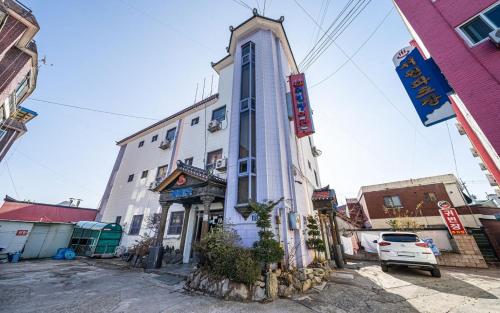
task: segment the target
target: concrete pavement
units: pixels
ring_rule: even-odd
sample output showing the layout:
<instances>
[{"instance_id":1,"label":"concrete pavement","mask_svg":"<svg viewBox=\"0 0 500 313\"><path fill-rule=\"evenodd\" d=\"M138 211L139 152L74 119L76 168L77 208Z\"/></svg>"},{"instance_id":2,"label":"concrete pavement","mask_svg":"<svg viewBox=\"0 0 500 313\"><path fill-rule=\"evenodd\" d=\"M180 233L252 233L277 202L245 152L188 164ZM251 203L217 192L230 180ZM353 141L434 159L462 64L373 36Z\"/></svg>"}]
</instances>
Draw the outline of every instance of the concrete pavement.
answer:
<instances>
[{"instance_id":1,"label":"concrete pavement","mask_svg":"<svg viewBox=\"0 0 500 313\"><path fill-rule=\"evenodd\" d=\"M59 261L51 260L25 261L15 264L0 264L0 312L263 312L467 312L499 312L500 304L500 269L478 270L442 269L443 278L431 278L428 273L415 270L392 269L384 274L376 264L365 264L357 270L345 270L335 273L322 292L313 291L292 300L282 299L267 304L255 303L241 303L221 300L188 292L182 289L183 284L178 276L166 274L145 273L141 270L128 268L119 263L100 260L79 259L74 261Z\"/></svg>"}]
</instances>

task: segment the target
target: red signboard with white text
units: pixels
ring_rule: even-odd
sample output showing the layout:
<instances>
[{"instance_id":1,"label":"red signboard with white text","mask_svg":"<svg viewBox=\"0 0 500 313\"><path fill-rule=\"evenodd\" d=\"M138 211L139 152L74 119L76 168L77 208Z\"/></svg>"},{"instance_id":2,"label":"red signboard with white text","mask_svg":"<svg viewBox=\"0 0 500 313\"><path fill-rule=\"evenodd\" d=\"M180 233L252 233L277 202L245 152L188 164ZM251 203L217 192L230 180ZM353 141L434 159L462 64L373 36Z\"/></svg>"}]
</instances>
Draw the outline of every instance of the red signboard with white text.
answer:
<instances>
[{"instance_id":1,"label":"red signboard with white text","mask_svg":"<svg viewBox=\"0 0 500 313\"><path fill-rule=\"evenodd\" d=\"M448 228L450 233L453 235L461 234L465 234L467 233L460 219L457 211L453 208L448 208L446 209L440 209L439 211L445 222Z\"/></svg>"},{"instance_id":2,"label":"red signboard with white text","mask_svg":"<svg viewBox=\"0 0 500 313\"><path fill-rule=\"evenodd\" d=\"M299 73L301 74L290 75L289 80L291 93L291 97L294 115L295 132L297 137L300 138L310 135L314 133L314 128L312 120L312 114L309 102L304 73Z\"/></svg>"}]
</instances>

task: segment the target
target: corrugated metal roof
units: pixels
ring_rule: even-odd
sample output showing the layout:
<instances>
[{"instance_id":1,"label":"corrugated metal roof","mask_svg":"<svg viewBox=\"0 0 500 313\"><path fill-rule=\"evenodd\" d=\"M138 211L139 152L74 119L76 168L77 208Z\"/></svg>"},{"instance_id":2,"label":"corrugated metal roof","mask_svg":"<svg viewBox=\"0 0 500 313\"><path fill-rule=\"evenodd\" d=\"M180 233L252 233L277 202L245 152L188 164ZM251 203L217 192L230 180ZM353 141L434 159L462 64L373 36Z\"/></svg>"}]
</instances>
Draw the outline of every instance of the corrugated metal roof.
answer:
<instances>
[{"instance_id":1,"label":"corrugated metal roof","mask_svg":"<svg viewBox=\"0 0 500 313\"><path fill-rule=\"evenodd\" d=\"M94 209L71 207L55 205L39 203L35 203L23 201L19 201L6 196L3 204L0 208L0 219L9 220L29 221L34 222L59 222L72 223L82 221L95 220L98 211Z\"/></svg>"}]
</instances>

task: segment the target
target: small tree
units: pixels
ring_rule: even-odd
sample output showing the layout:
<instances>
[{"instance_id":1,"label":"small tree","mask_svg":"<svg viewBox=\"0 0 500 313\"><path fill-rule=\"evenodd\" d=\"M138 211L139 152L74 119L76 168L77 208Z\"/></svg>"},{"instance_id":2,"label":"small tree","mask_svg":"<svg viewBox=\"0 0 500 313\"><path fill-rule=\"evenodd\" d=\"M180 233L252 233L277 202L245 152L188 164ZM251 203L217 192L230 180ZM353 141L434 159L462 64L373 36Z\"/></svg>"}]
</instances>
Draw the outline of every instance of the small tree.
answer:
<instances>
[{"instance_id":1,"label":"small tree","mask_svg":"<svg viewBox=\"0 0 500 313\"><path fill-rule=\"evenodd\" d=\"M311 215L307 217L307 233L309 237L307 240L307 244L309 248L314 249L315 253L315 258L314 256L315 261L318 261L318 252L324 252L326 249L324 241L320 238L321 234L319 226L317 220L314 216Z\"/></svg>"},{"instance_id":2,"label":"small tree","mask_svg":"<svg viewBox=\"0 0 500 313\"><path fill-rule=\"evenodd\" d=\"M422 217L423 215L422 211L423 201L420 201L417 205L414 210L409 210L401 208L388 208L384 206L383 209L385 214L391 217L386 223L394 230L407 231L415 231L424 228L424 225L419 224L416 219L416 217Z\"/></svg>"},{"instance_id":3,"label":"small tree","mask_svg":"<svg viewBox=\"0 0 500 313\"><path fill-rule=\"evenodd\" d=\"M257 214L256 226L260 228L258 234L260 239L254 243L254 253L257 260L263 263L266 271L270 269L270 264L281 261L284 255L284 251L279 242L274 239L274 234L271 230L272 225L271 222L271 213L277 204L283 200L279 199L277 202L269 201L264 203L252 202L250 204L252 211Z\"/></svg>"}]
</instances>

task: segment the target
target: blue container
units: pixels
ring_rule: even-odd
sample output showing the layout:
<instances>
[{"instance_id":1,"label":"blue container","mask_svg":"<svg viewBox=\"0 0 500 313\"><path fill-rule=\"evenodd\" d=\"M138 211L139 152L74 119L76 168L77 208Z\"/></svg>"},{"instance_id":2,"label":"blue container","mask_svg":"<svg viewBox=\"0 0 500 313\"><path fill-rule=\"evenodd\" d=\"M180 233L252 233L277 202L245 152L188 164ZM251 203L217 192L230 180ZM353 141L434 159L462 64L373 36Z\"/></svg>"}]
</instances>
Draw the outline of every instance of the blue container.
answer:
<instances>
[{"instance_id":1,"label":"blue container","mask_svg":"<svg viewBox=\"0 0 500 313\"><path fill-rule=\"evenodd\" d=\"M64 258L68 260L74 260L76 255L74 251L70 248L68 248L64 253Z\"/></svg>"},{"instance_id":2,"label":"blue container","mask_svg":"<svg viewBox=\"0 0 500 313\"><path fill-rule=\"evenodd\" d=\"M56 253L56 255L52 257L52 258L56 260L60 260L64 259L64 254L67 249L68 248L59 248Z\"/></svg>"},{"instance_id":3,"label":"blue container","mask_svg":"<svg viewBox=\"0 0 500 313\"><path fill-rule=\"evenodd\" d=\"M21 252L16 252L14 253L10 253L8 257L9 261L13 263L18 263L20 259L21 255Z\"/></svg>"}]
</instances>

